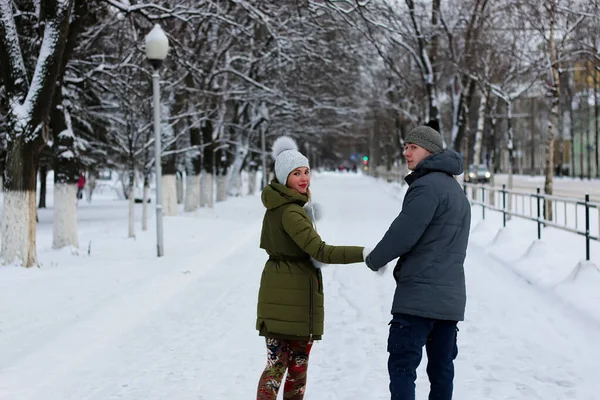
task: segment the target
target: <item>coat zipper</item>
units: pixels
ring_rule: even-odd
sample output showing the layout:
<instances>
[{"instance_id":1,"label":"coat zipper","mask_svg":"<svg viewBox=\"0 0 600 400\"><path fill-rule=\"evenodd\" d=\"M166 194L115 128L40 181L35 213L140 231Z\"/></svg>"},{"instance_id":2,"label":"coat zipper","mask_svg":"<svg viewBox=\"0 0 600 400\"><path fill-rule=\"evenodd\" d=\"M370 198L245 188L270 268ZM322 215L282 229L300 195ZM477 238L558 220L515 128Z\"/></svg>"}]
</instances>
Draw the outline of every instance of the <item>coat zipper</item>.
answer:
<instances>
[{"instance_id":1,"label":"coat zipper","mask_svg":"<svg viewBox=\"0 0 600 400\"><path fill-rule=\"evenodd\" d=\"M312 341L313 331L313 284L312 277L310 277L309 280L310 285L309 310L309 341Z\"/></svg>"}]
</instances>

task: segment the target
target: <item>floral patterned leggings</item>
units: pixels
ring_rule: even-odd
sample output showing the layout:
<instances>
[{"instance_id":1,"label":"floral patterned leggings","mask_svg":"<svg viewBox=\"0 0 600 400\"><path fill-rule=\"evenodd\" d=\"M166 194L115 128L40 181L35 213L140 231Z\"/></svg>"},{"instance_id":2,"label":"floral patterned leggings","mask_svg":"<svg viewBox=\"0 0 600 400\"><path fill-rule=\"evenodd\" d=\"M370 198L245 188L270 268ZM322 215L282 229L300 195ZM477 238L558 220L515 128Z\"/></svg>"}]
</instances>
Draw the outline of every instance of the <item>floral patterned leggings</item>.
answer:
<instances>
[{"instance_id":1,"label":"floral patterned leggings","mask_svg":"<svg viewBox=\"0 0 600 400\"><path fill-rule=\"evenodd\" d=\"M312 341L300 341L266 338L266 343L268 352L267 361L267 365L258 384L257 400L276 400L283 376L287 369L287 375L284 387L284 400L303 400L306 384L309 354L312 346Z\"/></svg>"}]
</instances>

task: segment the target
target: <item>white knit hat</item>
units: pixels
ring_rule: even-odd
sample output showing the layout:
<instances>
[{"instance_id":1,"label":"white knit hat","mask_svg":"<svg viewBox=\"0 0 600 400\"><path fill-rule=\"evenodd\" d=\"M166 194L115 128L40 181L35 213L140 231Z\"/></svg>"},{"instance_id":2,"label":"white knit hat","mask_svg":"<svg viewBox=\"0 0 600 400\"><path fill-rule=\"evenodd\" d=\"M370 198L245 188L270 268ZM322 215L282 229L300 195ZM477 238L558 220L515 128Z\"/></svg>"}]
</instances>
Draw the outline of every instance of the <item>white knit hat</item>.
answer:
<instances>
[{"instance_id":1,"label":"white knit hat","mask_svg":"<svg viewBox=\"0 0 600 400\"><path fill-rule=\"evenodd\" d=\"M286 186L287 179L290 173L297 168L304 167L309 167L309 161L304 155L299 152L296 142L290 136L281 136L273 142L272 155L275 160L275 175L278 182Z\"/></svg>"}]
</instances>

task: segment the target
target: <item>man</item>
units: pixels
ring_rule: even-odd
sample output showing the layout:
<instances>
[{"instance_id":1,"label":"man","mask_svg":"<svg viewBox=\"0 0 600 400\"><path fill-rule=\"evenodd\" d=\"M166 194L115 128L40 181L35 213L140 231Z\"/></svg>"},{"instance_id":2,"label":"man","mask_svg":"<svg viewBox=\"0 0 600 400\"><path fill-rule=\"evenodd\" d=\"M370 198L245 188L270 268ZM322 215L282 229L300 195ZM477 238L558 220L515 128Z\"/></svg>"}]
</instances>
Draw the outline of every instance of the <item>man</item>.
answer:
<instances>
[{"instance_id":1,"label":"man","mask_svg":"<svg viewBox=\"0 0 600 400\"><path fill-rule=\"evenodd\" d=\"M435 130L426 126L419 126L408 133L405 142L405 153L408 167L412 172L405 179L409 186L404 199L402 211L392 224L382 239L366 258L366 265L376 272L394 259L399 258L393 273L397 284L392 307L393 318L391 322L388 341L390 386L392 400L415 400L416 371L422 359L422 347L426 347L428 359L427 371L431 385L429 400L448 400L452 398L454 371L453 362L457 355L457 322L463 320L466 301L465 277L463 268L470 228L470 205L459 184L453 176L463 173L463 162L461 156L453 151L444 151L442 136Z\"/></svg>"}]
</instances>

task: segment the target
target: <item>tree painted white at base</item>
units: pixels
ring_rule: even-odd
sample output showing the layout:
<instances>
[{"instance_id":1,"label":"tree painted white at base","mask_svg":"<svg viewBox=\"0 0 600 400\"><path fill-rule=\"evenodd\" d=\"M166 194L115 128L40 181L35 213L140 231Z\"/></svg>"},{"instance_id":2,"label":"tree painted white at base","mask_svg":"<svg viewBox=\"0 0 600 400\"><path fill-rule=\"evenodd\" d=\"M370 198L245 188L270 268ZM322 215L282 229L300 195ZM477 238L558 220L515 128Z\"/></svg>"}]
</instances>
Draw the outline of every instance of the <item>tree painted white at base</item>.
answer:
<instances>
[{"instance_id":1,"label":"tree painted white at base","mask_svg":"<svg viewBox=\"0 0 600 400\"><path fill-rule=\"evenodd\" d=\"M162 198L163 214L166 216L174 216L178 215L177 188L176 175L163 175L161 179L162 179Z\"/></svg>"},{"instance_id":2,"label":"tree painted white at base","mask_svg":"<svg viewBox=\"0 0 600 400\"><path fill-rule=\"evenodd\" d=\"M4 265L18 262L27 266L32 266L37 264L35 233L36 235L36 192L26 191L4 191L4 201L2 217L2 244L0 257Z\"/></svg>"},{"instance_id":3,"label":"tree painted white at base","mask_svg":"<svg viewBox=\"0 0 600 400\"><path fill-rule=\"evenodd\" d=\"M184 202L184 193L183 176L178 173L177 175L176 173L176 183L177 199L177 203L180 204Z\"/></svg>"},{"instance_id":4,"label":"tree painted white at base","mask_svg":"<svg viewBox=\"0 0 600 400\"><path fill-rule=\"evenodd\" d=\"M200 175L186 175L186 182L185 199L184 212L191 212L197 210L200 204Z\"/></svg>"},{"instance_id":5,"label":"tree painted white at base","mask_svg":"<svg viewBox=\"0 0 600 400\"><path fill-rule=\"evenodd\" d=\"M256 191L257 175L257 171L253 170L248 173L248 194L250 195L254 195Z\"/></svg>"},{"instance_id":6,"label":"tree painted white at base","mask_svg":"<svg viewBox=\"0 0 600 400\"><path fill-rule=\"evenodd\" d=\"M238 175L240 174L232 173L227 183L228 188L227 191L227 195L232 197L236 197L240 195L241 194L238 190L238 186L237 182L239 178L241 181L241 176Z\"/></svg>"},{"instance_id":7,"label":"tree painted white at base","mask_svg":"<svg viewBox=\"0 0 600 400\"><path fill-rule=\"evenodd\" d=\"M207 207L212 208L214 207L213 186L213 175L204 173L203 172L201 180L201 194L200 192L201 199L201 203L200 203L202 207Z\"/></svg>"},{"instance_id":8,"label":"tree painted white at base","mask_svg":"<svg viewBox=\"0 0 600 400\"><path fill-rule=\"evenodd\" d=\"M243 171L239 171L238 173L232 173L230 178L228 195L233 197L237 197L242 195L243 179Z\"/></svg>"},{"instance_id":9,"label":"tree painted white at base","mask_svg":"<svg viewBox=\"0 0 600 400\"><path fill-rule=\"evenodd\" d=\"M229 185L230 186L229 191L229 195L232 196L241 196L242 194L242 188L244 184L244 171L241 171L231 176L231 181Z\"/></svg>"},{"instance_id":10,"label":"tree painted white at base","mask_svg":"<svg viewBox=\"0 0 600 400\"><path fill-rule=\"evenodd\" d=\"M58 249L70 246L78 248L77 211L77 184L54 183L53 228L53 248Z\"/></svg>"},{"instance_id":11,"label":"tree painted white at base","mask_svg":"<svg viewBox=\"0 0 600 400\"><path fill-rule=\"evenodd\" d=\"M86 191L88 197L87 200L88 203L91 203L94 190L96 188L97 182L96 176L93 174L88 174L88 181L86 182L85 189L85 193Z\"/></svg>"},{"instance_id":12,"label":"tree painted white at base","mask_svg":"<svg viewBox=\"0 0 600 400\"><path fill-rule=\"evenodd\" d=\"M237 195L240 196L242 195L242 191L244 178L244 171L240 171L240 172L237 176L235 183L235 186L237 191Z\"/></svg>"},{"instance_id":13,"label":"tree painted white at base","mask_svg":"<svg viewBox=\"0 0 600 400\"><path fill-rule=\"evenodd\" d=\"M132 184L129 189L129 228L128 237L130 238L134 238L135 236L135 199L134 188L135 184Z\"/></svg>"},{"instance_id":14,"label":"tree painted white at base","mask_svg":"<svg viewBox=\"0 0 600 400\"><path fill-rule=\"evenodd\" d=\"M217 179L217 192L216 201L219 201L218 202L227 200L228 178L228 176L222 176L218 175L216 181Z\"/></svg>"},{"instance_id":15,"label":"tree painted white at base","mask_svg":"<svg viewBox=\"0 0 600 400\"><path fill-rule=\"evenodd\" d=\"M146 231L148 228L148 207L149 191L149 187L146 185L144 185L143 190L143 195L142 216L142 231Z\"/></svg>"}]
</instances>

